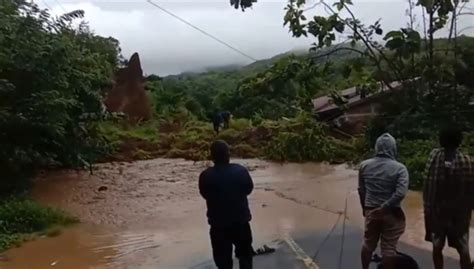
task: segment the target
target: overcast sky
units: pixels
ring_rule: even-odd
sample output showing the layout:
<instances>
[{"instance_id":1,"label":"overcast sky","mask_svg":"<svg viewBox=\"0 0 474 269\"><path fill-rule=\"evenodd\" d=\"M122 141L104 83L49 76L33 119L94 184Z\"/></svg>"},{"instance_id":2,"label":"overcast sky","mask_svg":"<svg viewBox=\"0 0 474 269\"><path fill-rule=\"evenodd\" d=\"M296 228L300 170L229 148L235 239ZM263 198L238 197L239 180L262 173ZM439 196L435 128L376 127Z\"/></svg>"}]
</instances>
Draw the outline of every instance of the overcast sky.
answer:
<instances>
[{"instance_id":1,"label":"overcast sky","mask_svg":"<svg viewBox=\"0 0 474 269\"><path fill-rule=\"evenodd\" d=\"M246 64L253 61L219 43L146 2L146 0L34 0L42 7L50 6L53 14L60 14L69 11L80 9L85 11L85 19L95 33L105 36L113 36L120 41L124 56L128 57L135 52L139 52L145 73L164 75L196 70L206 67L234 64ZM307 48L313 41L309 39L294 39L282 24L285 6L287 1L261 0L251 9L245 12L233 9L229 4L229 0L153 0L159 5L187 21L224 41L255 59L264 59L289 50ZM357 16L368 24L380 18L384 29L396 29L407 25L405 14L408 0L368 0L360 1L354 0L354 10ZM460 23L459 29L474 25L474 19L465 17ZM326 14L323 8L318 7L307 14ZM465 34L474 35L474 29L464 31ZM421 14L418 14L418 23L421 24ZM307 2L314 3L317 1L313 0ZM474 6L471 2L470 7Z\"/></svg>"}]
</instances>

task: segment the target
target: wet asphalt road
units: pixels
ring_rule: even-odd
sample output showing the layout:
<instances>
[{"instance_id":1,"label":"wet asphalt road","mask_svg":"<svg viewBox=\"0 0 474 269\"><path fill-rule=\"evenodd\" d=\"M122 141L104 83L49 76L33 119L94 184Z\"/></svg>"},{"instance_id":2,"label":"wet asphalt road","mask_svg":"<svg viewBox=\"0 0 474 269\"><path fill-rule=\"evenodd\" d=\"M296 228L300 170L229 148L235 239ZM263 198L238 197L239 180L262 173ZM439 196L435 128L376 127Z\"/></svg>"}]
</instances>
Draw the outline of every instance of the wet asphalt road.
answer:
<instances>
[{"instance_id":1,"label":"wet asphalt road","mask_svg":"<svg viewBox=\"0 0 474 269\"><path fill-rule=\"evenodd\" d=\"M339 268L339 257L342 238L342 227L340 225L322 247L321 244L329 231L322 231L317 233L295 236L294 240L307 256L312 257L320 249L318 256L314 260L321 269L352 269L360 268L360 248L362 235L362 231L356 227L347 227L345 234L343 256L341 267ZM284 241L278 244L276 253L256 257L254 260L254 268L259 269L304 269L315 268L306 266L298 257L298 256ZM432 268L431 252L401 243L399 247L400 251L408 254L415 258L419 264L421 269L425 269ZM450 269L459 268L458 261L450 258L445 258L445 268ZM215 269L211 260L192 267L188 269ZM233 268L238 268L238 263L236 260ZM375 269L377 265L373 264L371 269Z\"/></svg>"}]
</instances>

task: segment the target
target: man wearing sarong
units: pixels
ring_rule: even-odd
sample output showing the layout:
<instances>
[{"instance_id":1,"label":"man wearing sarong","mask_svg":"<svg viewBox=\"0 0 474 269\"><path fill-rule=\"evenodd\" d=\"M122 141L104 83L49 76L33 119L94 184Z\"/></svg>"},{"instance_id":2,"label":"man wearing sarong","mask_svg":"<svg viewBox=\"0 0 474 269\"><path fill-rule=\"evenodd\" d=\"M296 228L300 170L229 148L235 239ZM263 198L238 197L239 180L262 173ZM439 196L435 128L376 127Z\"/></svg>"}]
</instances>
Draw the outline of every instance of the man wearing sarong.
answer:
<instances>
[{"instance_id":1,"label":"man wearing sarong","mask_svg":"<svg viewBox=\"0 0 474 269\"><path fill-rule=\"evenodd\" d=\"M470 157L458 149L462 141L462 132L453 127L440 132L439 140L441 148L432 150L426 168L426 176L423 193L426 235L425 239L433 244L433 260L435 269L444 269L444 260L442 252L446 243L446 238L448 241L448 245L456 249L460 256L460 268L465 269L472 268L469 250L469 230L474 194L474 183L472 163Z\"/></svg>"}]
</instances>

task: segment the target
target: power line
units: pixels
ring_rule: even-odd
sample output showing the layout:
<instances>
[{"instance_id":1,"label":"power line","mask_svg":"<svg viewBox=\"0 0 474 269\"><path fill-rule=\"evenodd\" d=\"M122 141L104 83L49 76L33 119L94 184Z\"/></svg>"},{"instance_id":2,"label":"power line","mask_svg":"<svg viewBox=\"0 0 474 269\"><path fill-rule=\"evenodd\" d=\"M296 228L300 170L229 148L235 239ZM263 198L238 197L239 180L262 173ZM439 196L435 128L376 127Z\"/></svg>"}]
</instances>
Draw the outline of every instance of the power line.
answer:
<instances>
[{"instance_id":1,"label":"power line","mask_svg":"<svg viewBox=\"0 0 474 269\"><path fill-rule=\"evenodd\" d=\"M45 5L47 9L51 11L52 10L50 5L44 0L41 0L41 2Z\"/></svg>"},{"instance_id":2,"label":"power line","mask_svg":"<svg viewBox=\"0 0 474 269\"><path fill-rule=\"evenodd\" d=\"M57 4L63 11L65 13L67 13L67 11L64 7L59 1L60 0L54 0Z\"/></svg>"},{"instance_id":3,"label":"power line","mask_svg":"<svg viewBox=\"0 0 474 269\"><path fill-rule=\"evenodd\" d=\"M205 35L218 42L232 50L253 61L257 61L258 60L226 42L213 35L198 27L189 22L175 14L171 12L159 5L155 3L151 0L147 0L148 2L149 3L162 11L175 18L185 24L200 32Z\"/></svg>"},{"instance_id":4,"label":"power line","mask_svg":"<svg viewBox=\"0 0 474 269\"><path fill-rule=\"evenodd\" d=\"M338 215L338 217L336 221L329 232L320 244L316 250L315 253L312 258L315 262L316 261L320 252L324 246L330 238L334 232L340 221L342 214L342 213Z\"/></svg>"}]
</instances>

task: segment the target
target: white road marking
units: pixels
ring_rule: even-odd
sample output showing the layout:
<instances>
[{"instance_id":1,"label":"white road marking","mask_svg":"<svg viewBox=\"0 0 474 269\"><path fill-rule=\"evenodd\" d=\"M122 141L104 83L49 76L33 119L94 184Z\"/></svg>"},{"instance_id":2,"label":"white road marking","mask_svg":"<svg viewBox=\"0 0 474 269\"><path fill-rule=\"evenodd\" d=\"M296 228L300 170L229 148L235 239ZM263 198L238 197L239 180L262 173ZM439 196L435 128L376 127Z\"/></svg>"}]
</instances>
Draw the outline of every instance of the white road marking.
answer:
<instances>
[{"instance_id":1,"label":"white road marking","mask_svg":"<svg viewBox=\"0 0 474 269\"><path fill-rule=\"evenodd\" d=\"M304 252L304 250L289 236L284 236L283 240L290 248L294 253L298 259L302 261L307 269L320 269L320 268L314 260Z\"/></svg>"}]
</instances>

